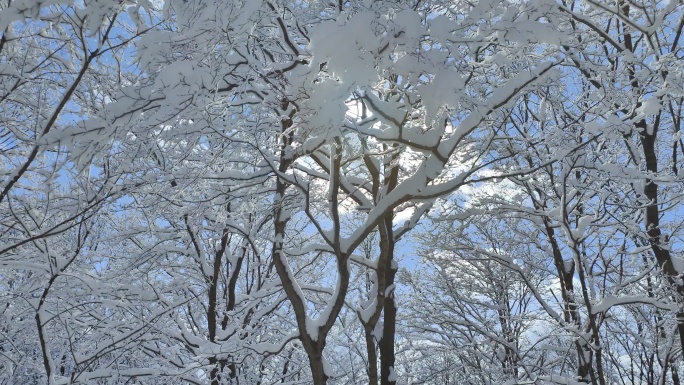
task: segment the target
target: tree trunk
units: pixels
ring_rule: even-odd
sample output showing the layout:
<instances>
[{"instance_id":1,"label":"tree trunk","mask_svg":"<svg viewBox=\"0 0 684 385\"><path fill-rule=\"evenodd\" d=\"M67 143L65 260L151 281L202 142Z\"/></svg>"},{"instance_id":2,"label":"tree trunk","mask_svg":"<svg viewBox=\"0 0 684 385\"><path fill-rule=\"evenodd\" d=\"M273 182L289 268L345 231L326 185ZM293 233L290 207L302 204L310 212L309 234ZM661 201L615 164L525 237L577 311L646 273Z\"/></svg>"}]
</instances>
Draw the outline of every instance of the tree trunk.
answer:
<instances>
[{"instance_id":1,"label":"tree trunk","mask_svg":"<svg viewBox=\"0 0 684 385\"><path fill-rule=\"evenodd\" d=\"M327 383L328 377L325 371L322 352L323 350L323 346L319 346L319 344L314 344L313 351L310 352L307 350L308 357L312 374L313 385L326 385Z\"/></svg>"},{"instance_id":2,"label":"tree trunk","mask_svg":"<svg viewBox=\"0 0 684 385\"><path fill-rule=\"evenodd\" d=\"M395 348L394 344L395 340L397 310L394 299L393 293L385 297L384 304L384 312L383 335L380 343L381 369L381 385L396 385L396 373L394 373L395 357ZM391 269L388 273L388 281L393 283L396 269Z\"/></svg>"},{"instance_id":3,"label":"tree trunk","mask_svg":"<svg viewBox=\"0 0 684 385\"><path fill-rule=\"evenodd\" d=\"M382 338L379 344L380 351L381 377L381 385L396 385L396 375L394 367L395 363L395 344L396 322L397 310L394 297L394 291L393 287L397 270L393 258L394 254L395 242L392 226L393 216L388 216L381 226L385 226L388 235L386 240L387 252L390 258L386 258L384 267L386 291L383 304L383 331Z\"/></svg>"},{"instance_id":4,"label":"tree trunk","mask_svg":"<svg viewBox=\"0 0 684 385\"><path fill-rule=\"evenodd\" d=\"M378 385L378 370L377 355L376 351L374 338L373 333L374 329L374 325L364 324L365 339L366 343L366 347L368 359L368 381L369 385Z\"/></svg>"}]
</instances>

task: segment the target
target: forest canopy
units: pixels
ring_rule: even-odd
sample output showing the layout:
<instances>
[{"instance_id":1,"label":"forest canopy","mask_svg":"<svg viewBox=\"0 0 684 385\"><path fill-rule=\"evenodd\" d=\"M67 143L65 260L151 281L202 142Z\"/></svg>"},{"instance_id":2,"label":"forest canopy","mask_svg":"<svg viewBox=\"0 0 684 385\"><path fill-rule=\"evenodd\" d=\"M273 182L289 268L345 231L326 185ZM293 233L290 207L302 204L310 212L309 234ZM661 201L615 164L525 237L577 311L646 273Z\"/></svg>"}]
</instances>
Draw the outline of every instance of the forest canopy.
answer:
<instances>
[{"instance_id":1,"label":"forest canopy","mask_svg":"<svg viewBox=\"0 0 684 385\"><path fill-rule=\"evenodd\" d=\"M681 137L684 100L684 4L677 0L353 0L349 1L221 0L0 0L0 384L597 384L679 384L684 365L684 141Z\"/></svg>"}]
</instances>

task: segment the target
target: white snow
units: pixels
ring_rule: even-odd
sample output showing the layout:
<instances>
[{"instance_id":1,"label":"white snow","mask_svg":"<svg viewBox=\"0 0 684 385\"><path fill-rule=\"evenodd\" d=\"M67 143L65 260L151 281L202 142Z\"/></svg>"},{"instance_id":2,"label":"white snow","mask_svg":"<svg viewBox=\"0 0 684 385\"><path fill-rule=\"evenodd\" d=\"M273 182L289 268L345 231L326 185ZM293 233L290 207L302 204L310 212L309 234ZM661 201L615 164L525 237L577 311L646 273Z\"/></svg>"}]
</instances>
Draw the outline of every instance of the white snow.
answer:
<instances>
[{"instance_id":1,"label":"white snow","mask_svg":"<svg viewBox=\"0 0 684 385\"><path fill-rule=\"evenodd\" d=\"M591 311L595 314L608 311L612 307L616 306L641 303L642 304L648 304L664 310L676 311L677 307L676 304L662 302L657 299L642 295L626 296L628 295L618 296L608 295L599 302L591 306Z\"/></svg>"},{"instance_id":2,"label":"white snow","mask_svg":"<svg viewBox=\"0 0 684 385\"><path fill-rule=\"evenodd\" d=\"M388 380L394 382L396 382L398 379L398 377L396 372L394 368L395 367L390 367L390 372L388 376Z\"/></svg>"}]
</instances>

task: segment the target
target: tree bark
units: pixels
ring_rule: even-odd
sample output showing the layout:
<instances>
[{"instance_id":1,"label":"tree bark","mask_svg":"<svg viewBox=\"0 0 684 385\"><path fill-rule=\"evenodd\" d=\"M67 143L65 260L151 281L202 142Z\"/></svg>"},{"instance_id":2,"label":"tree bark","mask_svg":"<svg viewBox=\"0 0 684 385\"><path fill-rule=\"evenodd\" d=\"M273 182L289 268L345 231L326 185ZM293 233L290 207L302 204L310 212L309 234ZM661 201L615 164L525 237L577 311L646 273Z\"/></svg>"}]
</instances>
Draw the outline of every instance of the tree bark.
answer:
<instances>
[{"instance_id":1,"label":"tree bark","mask_svg":"<svg viewBox=\"0 0 684 385\"><path fill-rule=\"evenodd\" d=\"M373 336L374 328L372 325L366 323L364 326L365 339L366 343L366 348L368 359L368 380L369 385L378 385L378 365L377 361L378 359L376 351L375 341Z\"/></svg>"},{"instance_id":2,"label":"tree bark","mask_svg":"<svg viewBox=\"0 0 684 385\"><path fill-rule=\"evenodd\" d=\"M380 231L381 235L381 247L386 255L384 259L378 262L383 263L384 278L383 321L383 331L382 338L379 343L380 356L381 382L382 385L396 385L395 356L395 342L397 310L393 287L397 270L394 255L396 241L393 229L394 209L390 211L379 225L383 231ZM385 162L385 183L387 192L394 191L398 182L398 177L399 167L395 164L398 160L396 156L392 156Z\"/></svg>"}]
</instances>

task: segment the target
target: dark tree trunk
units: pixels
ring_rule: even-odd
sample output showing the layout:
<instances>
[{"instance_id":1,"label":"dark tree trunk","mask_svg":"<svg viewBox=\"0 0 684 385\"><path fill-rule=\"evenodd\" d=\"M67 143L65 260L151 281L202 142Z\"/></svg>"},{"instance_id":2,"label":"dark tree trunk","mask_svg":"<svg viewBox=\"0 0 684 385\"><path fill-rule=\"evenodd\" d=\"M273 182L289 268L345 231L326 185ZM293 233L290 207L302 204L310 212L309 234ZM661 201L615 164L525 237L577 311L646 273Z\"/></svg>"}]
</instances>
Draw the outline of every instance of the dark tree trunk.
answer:
<instances>
[{"instance_id":1,"label":"dark tree trunk","mask_svg":"<svg viewBox=\"0 0 684 385\"><path fill-rule=\"evenodd\" d=\"M385 284L386 290L383 303L383 331L382 338L379 344L380 355L381 381L382 385L396 385L396 373L393 374L395 362L395 345L396 323L397 311L393 287L397 270L394 259L395 238L392 228L393 216L388 216L380 226L385 226L387 237L383 240L386 244L386 251L389 258L385 258L384 263Z\"/></svg>"}]
</instances>

